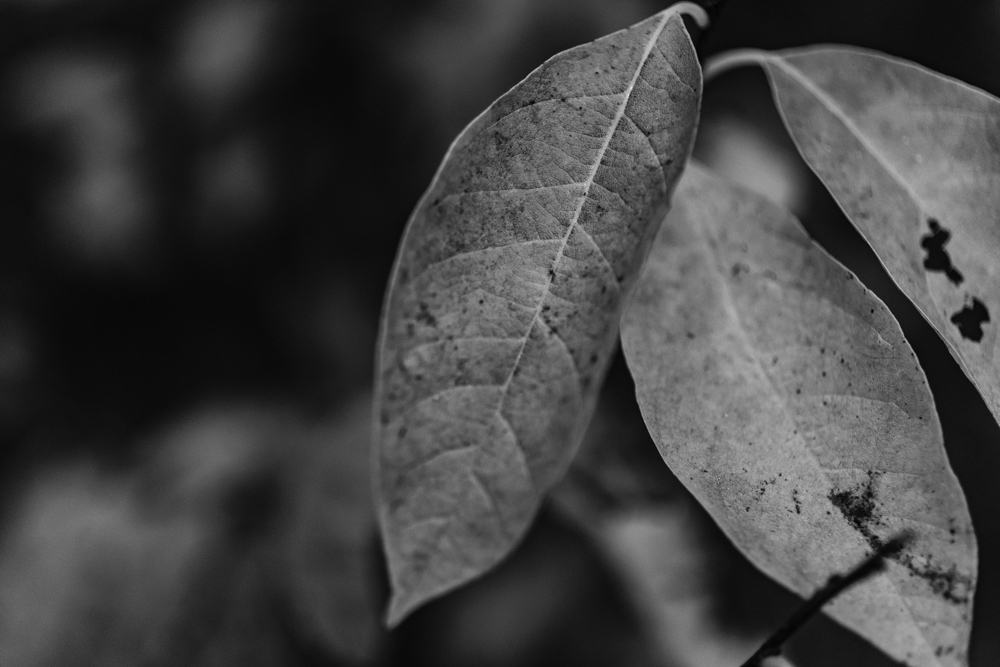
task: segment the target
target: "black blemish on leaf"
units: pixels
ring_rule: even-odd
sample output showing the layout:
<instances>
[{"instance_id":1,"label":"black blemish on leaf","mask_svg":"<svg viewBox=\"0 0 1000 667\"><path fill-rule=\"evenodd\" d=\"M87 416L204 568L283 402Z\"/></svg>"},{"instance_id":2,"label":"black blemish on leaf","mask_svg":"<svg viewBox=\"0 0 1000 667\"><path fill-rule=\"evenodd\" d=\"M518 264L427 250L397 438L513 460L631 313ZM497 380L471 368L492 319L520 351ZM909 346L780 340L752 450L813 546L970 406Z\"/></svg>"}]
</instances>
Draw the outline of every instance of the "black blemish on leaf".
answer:
<instances>
[{"instance_id":1,"label":"black blemish on leaf","mask_svg":"<svg viewBox=\"0 0 1000 667\"><path fill-rule=\"evenodd\" d=\"M873 526L878 524L880 520L876 509L874 485L881 476L881 472L867 471L868 479L861 487L852 490L832 491L828 494L828 498L841 512L847 520L868 542L872 547L877 549L881 542L873 530Z\"/></svg>"},{"instance_id":2,"label":"black blemish on leaf","mask_svg":"<svg viewBox=\"0 0 1000 667\"><path fill-rule=\"evenodd\" d=\"M431 313L429 308L425 302L421 302L418 307L418 312L414 318L419 322L425 324L430 327L435 327L437 324L437 318Z\"/></svg>"},{"instance_id":3,"label":"black blemish on leaf","mask_svg":"<svg viewBox=\"0 0 1000 667\"><path fill-rule=\"evenodd\" d=\"M951 232L941 227L937 220L929 217L928 222L931 233L921 238L921 245L927 252L923 265L928 271L944 272L948 279L957 286L963 282L963 275L953 266L950 258L944 247L951 237Z\"/></svg>"},{"instance_id":4,"label":"black blemish on leaf","mask_svg":"<svg viewBox=\"0 0 1000 667\"><path fill-rule=\"evenodd\" d=\"M911 553L898 553L887 557L907 568L911 576L921 578L927 583L935 595L952 604L966 604L971 601L974 588L972 577L959 571L956 565L952 564L947 566L935 563L932 557L928 554L918 558ZM850 524L861 534L872 548L877 551L884 545L884 541L875 533L874 527L882 523L876 500L875 486L882 473L869 470L867 481L855 489L832 492L827 497L841 512Z\"/></svg>"},{"instance_id":5,"label":"black blemish on leaf","mask_svg":"<svg viewBox=\"0 0 1000 667\"><path fill-rule=\"evenodd\" d=\"M952 604L966 604L971 601L974 590L974 584L971 576L959 572L956 565L945 566L936 564L929 554L919 558L909 554L905 554L892 558L906 567L912 576L923 579L929 586L935 595Z\"/></svg>"},{"instance_id":6,"label":"black blemish on leaf","mask_svg":"<svg viewBox=\"0 0 1000 667\"><path fill-rule=\"evenodd\" d=\"M983 324L990 321L989 313L984 304L978 299L973 297L970 304L968 303L959 311L952 315L950 321L957 326L962 337L977 343L982 340L984 333L982 328Z\"/></svg>"}]
</instances>

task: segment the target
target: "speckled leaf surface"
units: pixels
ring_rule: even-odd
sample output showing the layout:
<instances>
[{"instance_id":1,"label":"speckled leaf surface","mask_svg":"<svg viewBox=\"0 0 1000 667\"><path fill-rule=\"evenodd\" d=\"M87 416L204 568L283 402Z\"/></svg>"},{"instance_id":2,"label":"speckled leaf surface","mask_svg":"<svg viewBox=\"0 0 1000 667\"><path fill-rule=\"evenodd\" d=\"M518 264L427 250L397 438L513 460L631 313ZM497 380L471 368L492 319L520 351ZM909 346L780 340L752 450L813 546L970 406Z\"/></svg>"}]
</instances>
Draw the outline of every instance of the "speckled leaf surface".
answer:
<instances>
[{"instance_id":1,"label":"speckled leaf surface","mask_svg":"<svg viewBox=\"0 0 1000 667\"><path fill-rule=\"evenodd\" d=\"M964 83L877 53L849 48L816 48L781 52L762 56L779 110L802 155L873 248L891 276L947 342L957 360L980 391L995 417L1000 418L1000 189L1000 100Z\"/></svg>"},{"instance_id":2,"label":"speckled leaf surface","mask_svg":"<svg viewBox=\"0 0 1000 667\"><path fill-rule=\"evenodd\" d=\"M633 285L691 149L700 102L701 72L680 12L703 13L683 2L631 28L554 56L491 106L458 137L409 222L386 300L377 365L375 457L377 502L393 592L388 622L393 625L418 605L487 571L515 546L532 520L544 493L563 475L580 441L615 342L623 299Z\"/></svg>"},{"instance_id":3,"label":"speckled leaf surface","mask_svg":"<svg viewBox=\"0 0 1000 667\"><path fill-rule=\"evenodd\" d=\"M832 575L850 570L878 545L903 530L913 531L914 541L887 564L887 571L846 591L826 611L895 658L918 667L965 664L976 575L976 543L963 494L947 462L933 400L921 369L889 310L849 272L810 240L796 220L780 207L691 165L681 182L622 324L622 341L644 418L666 462L748 558L770 576L802 595L810 594Z\"/></svg>"}]
</instances>

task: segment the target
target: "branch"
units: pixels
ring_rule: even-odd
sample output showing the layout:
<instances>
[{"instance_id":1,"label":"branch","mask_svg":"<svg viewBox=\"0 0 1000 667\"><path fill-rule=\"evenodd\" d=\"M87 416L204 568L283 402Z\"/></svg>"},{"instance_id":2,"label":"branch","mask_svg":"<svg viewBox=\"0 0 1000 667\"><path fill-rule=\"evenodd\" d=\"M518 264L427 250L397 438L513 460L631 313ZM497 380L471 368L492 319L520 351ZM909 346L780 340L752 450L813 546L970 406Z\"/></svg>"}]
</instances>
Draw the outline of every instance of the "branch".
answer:
<instances>
[{"instance_id":1,"label":"branch","mask_svg":"<svg viewBox=\"0 0 1000 667\"><path fill-rule=\"evenodd\" d=\"M910 531L904 531L878 548L875 553L846 575L835 575L798 608L778 630L768 638L758 650L744 663L741 667L761 667L765 659L780 655L783 647L790 637L821 609L824 605L851 586L884 569L885 559L896 555L914 538Z\"/></svg>"}]
</instances>

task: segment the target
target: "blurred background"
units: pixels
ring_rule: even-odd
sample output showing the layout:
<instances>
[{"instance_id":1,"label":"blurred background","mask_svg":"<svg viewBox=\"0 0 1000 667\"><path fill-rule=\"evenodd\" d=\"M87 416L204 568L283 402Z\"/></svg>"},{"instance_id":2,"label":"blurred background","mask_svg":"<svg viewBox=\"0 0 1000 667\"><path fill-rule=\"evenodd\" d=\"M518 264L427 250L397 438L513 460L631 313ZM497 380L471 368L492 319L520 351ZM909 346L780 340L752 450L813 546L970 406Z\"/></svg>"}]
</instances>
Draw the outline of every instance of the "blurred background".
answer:
<instances>
[{"instance_id":1,"label":"blurred background","mask_svg":"<svg viewBox=\"0 0 1000 667\"><path fill-rule=\"evenodd\" d=\"M495 572L415 613L391 634L378 623L387 592L367 479L373 350L382 295L401 230L452 138L480 111L553 53L638 22L669 3L646 0L0 0L0 666L605 665L736 667L795 606L797 599L766 579L736 553L662 463L641 422L626 368L617 360L579 460L518 551ZM895 311L926 370L940 408L950 459L966 491L979 538L981 570L971 660L974 667L1000 664L1000 430L942 345L890 282L785 138L760 71L726 73L707 88L697 157L791 208L821 242L868 283ZM902 56L1000 95L998 2L733 0L698 48L703 55L734 47L779 48L821 42L857 44ZM863 641L820 617L793 642L788 657L801 667L893 664Z\"/></svg>"}]
</instances>

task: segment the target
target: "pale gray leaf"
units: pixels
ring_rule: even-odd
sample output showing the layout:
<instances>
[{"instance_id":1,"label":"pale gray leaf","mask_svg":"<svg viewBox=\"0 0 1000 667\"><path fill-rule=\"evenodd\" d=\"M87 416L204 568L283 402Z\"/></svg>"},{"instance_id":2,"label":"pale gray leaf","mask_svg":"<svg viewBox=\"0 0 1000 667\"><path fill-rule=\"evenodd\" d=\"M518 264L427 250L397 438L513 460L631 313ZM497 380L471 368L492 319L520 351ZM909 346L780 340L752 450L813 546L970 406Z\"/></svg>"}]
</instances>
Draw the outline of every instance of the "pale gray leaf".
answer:
<instances>
[{"instance_id":1,"label":"pale gray leaf","mask_svg":"<svg viewBox=\"0 0 1000 667\"><path fill-rule=\"evenodd\" d=\"M490 107L458 137L408 224L387 297L377 363L375 458L380 523L394 592L388 619L392 625L418 605L483 573L509 552L524 533L544 494L564 473L580 441L616 337L623 298L630 291L691 149L700 101L701 72L680 11L705 17L698 7L684 2L628 29L553 57Z\"/></svg>"},{"instance_id":2,"label":"pale gray leaf","mask_svg":"<svg viewBox=\"0 0 1000 667\"><path fill-rule=\"evenodd\" d=\"M1000 306L1000 100L955 79L948 78L908 62L856 48L826 47L750 55L762 64L771 83L776 104L799 151L879 257L893 279L943 337L958 362L982 394L990 410L1000 421L1000 336L997 329Z\"/></svg>"},{"instance_id":3,"label":"pale gray leaf","mask_svg":"<svg viewBox=\"0 0 1000 667\"><path fill-rule=\"evenodd\" d=\"M931 393L916 359L889 310L847 270L810 241L796 220L780 207L691 165L683 178L622 325L622 340L644 418L666 462L748 558L770 576L804 596L863 560L878 545L907 529L916 539L878 575L848 590L828 607L829 613L895 658L920 667L965 664L976 575L976 543L963 494L949 466Z\"/></svg>"}]
</instances>

